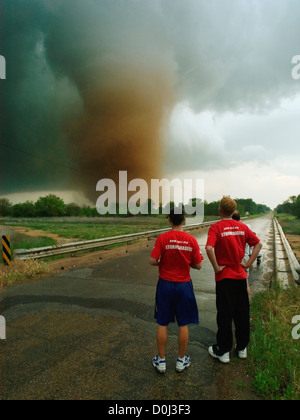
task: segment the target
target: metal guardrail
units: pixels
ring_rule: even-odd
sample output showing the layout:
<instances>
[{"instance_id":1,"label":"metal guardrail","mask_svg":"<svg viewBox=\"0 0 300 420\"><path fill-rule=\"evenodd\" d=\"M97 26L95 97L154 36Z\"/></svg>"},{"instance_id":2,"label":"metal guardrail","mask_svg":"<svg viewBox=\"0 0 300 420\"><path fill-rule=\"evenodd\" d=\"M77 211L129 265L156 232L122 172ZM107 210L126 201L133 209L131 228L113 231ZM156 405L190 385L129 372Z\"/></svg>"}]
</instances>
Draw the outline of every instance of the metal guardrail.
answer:
<instances>
[{"instance_id":1,"label":"metal guardrail","mask_svg":"<svg viewBox=\"0 0 300 420\"><path fill-rule=\"evenodd\" d=\"M290 245L282 228L280 224L276 218L274 218L274 222L280 235L281 241L283 245L288 258L290 268L296 283L300 284L300 265Z\"/></svg>"},{"instance_id":2,"label":"metal guardrail","mask_svg":"<svg viewBox=\"0 0 300 420\"><path fill-rule=\"evenodd\" d=\"M81 251L94 249L122 243L129 243L141 239L149 239L158 237L161 234L170 230L168 227L167 229L163 229L145 232L112 237L93 240L71 243L55 246L46 247L27 250L15 250L14 254L16 258L21 260L40 259L56 256L75 253ZM198 224L189 225L184 227L184 231L192 231L212 225L215 221Z\"/></svg>"}]
</instances>

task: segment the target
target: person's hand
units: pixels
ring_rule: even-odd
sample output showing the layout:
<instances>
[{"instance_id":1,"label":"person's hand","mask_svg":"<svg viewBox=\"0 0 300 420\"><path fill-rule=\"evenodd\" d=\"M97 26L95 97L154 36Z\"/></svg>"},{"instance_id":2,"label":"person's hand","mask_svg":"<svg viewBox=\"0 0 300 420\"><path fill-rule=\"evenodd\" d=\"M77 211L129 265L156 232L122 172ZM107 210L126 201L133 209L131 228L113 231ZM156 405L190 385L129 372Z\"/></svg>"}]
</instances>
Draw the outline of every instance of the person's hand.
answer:
<instances>
[{"instance_id":1,"label":"person's hand","mask_svg":"<svg viewBox=\"0 0 300 420\"><path fill-rule=\"evenodd\" d=\"M152 257L150 257L150 265L153 266L158 266L160 265L160 261L159 261Z\"/></svg>"},{"instance_id":2,"label":"person's hand","mask_svg":"<svg viewBox=\"0 0 300 420\"><path fill-rule=\"evenodd\" d=\"M249 263L246 263L242 262L241 265L245 270L245 271L249 269L251 267L247 264Z\"/></svg>"},{"instance_id":3,"label":"person's hand","mask_svg":"<svg viewBox=\"0 0 300 420\"><path fill-rule=\"evenodd\" d=\"M227 266L219 266L215 269L215 273L218 274L222 272L226 267Z\"/></svg>"}]
</instances>

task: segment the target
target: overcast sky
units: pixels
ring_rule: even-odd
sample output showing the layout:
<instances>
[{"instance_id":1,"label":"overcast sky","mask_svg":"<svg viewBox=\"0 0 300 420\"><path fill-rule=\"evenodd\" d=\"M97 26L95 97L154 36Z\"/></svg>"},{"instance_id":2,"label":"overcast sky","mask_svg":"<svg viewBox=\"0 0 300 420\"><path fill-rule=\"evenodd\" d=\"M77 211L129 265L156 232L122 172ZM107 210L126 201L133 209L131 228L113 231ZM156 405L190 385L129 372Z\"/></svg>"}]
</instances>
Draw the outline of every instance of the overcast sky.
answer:
<instances>
[{"instance_id":1,"label":"overcast sky","mask_svg":"<svg viewBox=\"0 0 300 420\"><path fill-rule=\"evenodd\" d=\"M205 182L205 198L209 201L218 199L225 194L237 198L252 198L256 201L274 207L290 196L300 194L299 154L300 150L300 80L292 79L292 58L300 53L300 0L89 0L85 1L73 0L0 0L1 7L0 52L7 60L7 80L0 80L1 179L0 194L22 200L26 193L77 190L76 201L81 190L90 200L97 181L102 177L114 177L119 170L128 170L134 177L203 178Z\"/></svg>"}]
</instances>

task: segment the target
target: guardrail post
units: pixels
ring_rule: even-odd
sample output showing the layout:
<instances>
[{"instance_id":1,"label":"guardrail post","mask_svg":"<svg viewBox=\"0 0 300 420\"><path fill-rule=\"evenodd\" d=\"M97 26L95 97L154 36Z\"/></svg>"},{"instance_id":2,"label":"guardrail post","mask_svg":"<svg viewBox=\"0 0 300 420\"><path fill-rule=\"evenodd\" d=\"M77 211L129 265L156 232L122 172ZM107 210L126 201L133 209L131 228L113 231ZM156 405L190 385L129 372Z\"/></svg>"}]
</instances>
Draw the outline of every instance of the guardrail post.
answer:
<instances>
[{"instance_id":1,"label":"guardrail post","mask_svg":"<svg viewBox=\"0 0 300 420\"><path fill-rule=\"evenodd\" d=\"M10 245L10 236L6 235L2 236L3 257L4 261L6 264L6 265L10 266L12 262L11 248Z\"/></svg>"}]
</instances>

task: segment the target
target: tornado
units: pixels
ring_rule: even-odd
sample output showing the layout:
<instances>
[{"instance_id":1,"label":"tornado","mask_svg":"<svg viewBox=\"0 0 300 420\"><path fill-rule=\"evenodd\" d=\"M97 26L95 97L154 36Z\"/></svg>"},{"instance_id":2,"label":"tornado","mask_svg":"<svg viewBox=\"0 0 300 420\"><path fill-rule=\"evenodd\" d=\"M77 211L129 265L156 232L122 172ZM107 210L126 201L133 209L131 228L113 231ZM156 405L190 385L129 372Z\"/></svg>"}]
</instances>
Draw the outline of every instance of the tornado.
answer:
<instances>
[{"instance_id":1,"label":"tornado","mask_svg":"<svg viewBox=\"0 0 300 420\"><path fill-rule=\"evenodd\" d=\"M147 6L145 2L120 1L116 2L68 1L56 2L56 7L48 9L48 24L44 39L45 54L53 72L58 76L67 77L78 94L78 103L75 113L67 115L62 128L67 139L67 147L74 166L79 169L77 173L72 174L72 188L81 190L86 197L94 201L96 196L96 184L100 179L109 178L117 183L120 171L127 171L129 180L139 178L148 181L162 176L163 162L168 141L167 123L175 102L176 65L170 52L170 47L162 29L162 15L151 5Z\"/></svg>"}]
</instances>

